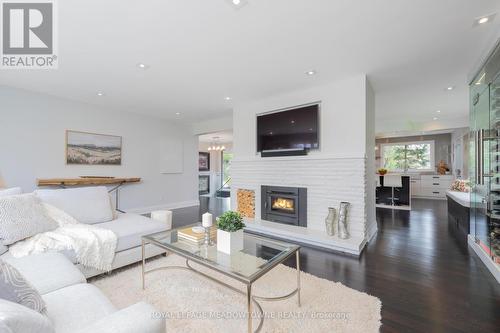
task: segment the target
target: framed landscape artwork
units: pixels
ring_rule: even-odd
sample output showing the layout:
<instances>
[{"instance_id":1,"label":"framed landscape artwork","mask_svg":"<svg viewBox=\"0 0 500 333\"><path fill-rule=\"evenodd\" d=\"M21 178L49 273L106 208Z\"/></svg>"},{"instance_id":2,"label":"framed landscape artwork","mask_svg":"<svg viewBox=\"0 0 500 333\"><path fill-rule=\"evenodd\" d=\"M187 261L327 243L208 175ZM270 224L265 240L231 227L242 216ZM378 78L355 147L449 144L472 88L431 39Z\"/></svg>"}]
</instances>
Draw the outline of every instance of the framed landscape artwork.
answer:
<instances>
[{"instance_id":1,"label":"framed landscape artwork","mask_svg":"<svg viewBox=\"0 0 500 333\"><path fill-rule=\"evenodd\" d=\"M117 136L91 133L68 130L66 132L66 164L89 165L121 165L122 151L122 136Z\"/></svg>"},{"instance_id":2,"label":"framed landscape artwork","mask_svg":"<svg viewBox=\"0 0 500 333\"><path fill-rule=\"evenodd\" d=\"M209 194L210 192L210 176L208 175L200 175L199 178L199 193L200 195L205 194Z\"/></svg>"},{"instance_id":3,"label":"framed landscape artwork","mask_svg":"<svg viewBox=\"0 0 500 333\"><path fill-rule=\"evenodd\" d=\"M209 171L210 169L210 153L206 152L199 152L199 171Z\"/></svg>"}]
</instances>

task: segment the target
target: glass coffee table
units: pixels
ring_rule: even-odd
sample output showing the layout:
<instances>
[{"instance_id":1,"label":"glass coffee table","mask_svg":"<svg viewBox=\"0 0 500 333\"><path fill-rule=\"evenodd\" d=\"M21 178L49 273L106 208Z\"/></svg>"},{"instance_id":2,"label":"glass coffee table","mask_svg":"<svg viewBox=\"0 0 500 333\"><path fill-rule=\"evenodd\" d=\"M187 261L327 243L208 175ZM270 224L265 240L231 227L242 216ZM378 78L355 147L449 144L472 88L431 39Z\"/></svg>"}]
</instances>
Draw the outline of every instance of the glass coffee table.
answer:
<instances>
[{"instance_id":1,"label":"glass coffee table","mask_svg":"<svg viewBox=\"0 0 500 333\"><path fill-rule=\"evenodd\" d=\"M258 301L277 301L287 299L297 294L297 303L300 307L300 271L299 246L255 235L244 233L244 249L230 255L217 251L217 245L198 245L193 242L178 238L178 231L187 227L199 226L199 223L180 228L148 235L142 237L142 287L145 288L145 276L149 273L160 270L171 269L185 269L201 275L236 292L246 296L248 332L252 333L252 310L254 304L259 313L260 323L254 332L259 332L262 327L264 318L263 311ZM296 257L297 283L296 289L285 295L278 297L263 297L252 294L252 286L254 282L278 265L293 255ZM182 257L186 260L185 266L169 266L146 270L145 263L145 244L151 244ZM192 267L190 262L196 263L240 282L246 285L246 292L242 291Z\"/></svg>"}]
</instances>

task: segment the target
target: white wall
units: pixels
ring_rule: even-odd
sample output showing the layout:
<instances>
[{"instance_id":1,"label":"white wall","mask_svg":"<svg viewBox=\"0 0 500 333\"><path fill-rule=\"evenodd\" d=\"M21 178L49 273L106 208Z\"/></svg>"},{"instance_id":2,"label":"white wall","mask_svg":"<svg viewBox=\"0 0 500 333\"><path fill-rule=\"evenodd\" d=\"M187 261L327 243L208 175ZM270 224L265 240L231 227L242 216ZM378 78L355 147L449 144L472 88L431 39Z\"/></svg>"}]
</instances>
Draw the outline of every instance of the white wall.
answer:
<instances>
[{"instance_id":1,"label":"white wall","mask_svg":"<svg viewBox=\"0 0 500 333\"><path fill-rule=\"evenodd\" d=\"M159 207L177 207L198 204L197 174L198 140L186 126L164 120L126 113L103 110L89 105L6 87L0 87L0 171L8 186L21 186L25 192L34 190L37 178L72 177L87 175L116 176L133 176L142 177L143 182L126 186L121 190L121 208L128 210L145 211ZM122 166L78 166L65 164L65 133L66 129L123 136ZM160 174L160 141L182 138L184 149L184 168L182 174Z\"/></svg>"},{"instance_id":2,"label":"white wall","mask_svg":"<svg viewBox=\"0 0 500 333\"><path fill-rule=\"evenodd\" d=\"M256 114L293 106L314 102L321 101L320 125L320 152L312 151L310 155L326 155L339 157L343 156L358 157L364 157L366 151L365 112L365 90L366 78L363 74L355 77L325 85L287 93L270 97L265 99L235 106L233 117L234 153L236 158L256 156Z\"/></svg>"},{"instance_id":3,"label":"white wall","mask_svg":"<svg viewBox=\"0 0 500 333\"><path fill-rule=\"evenodd\" d=\"M238 188L254 190L256 202L256 217L260 219L260 185L268 185L308 187L308 229L324 232L324 219L327 215L329 206L338 207L340 201L349 201L352 205L350 211L351 244L342 243L352 253L358 253L368 238L367 229L367 219L370 219L371 235L376 231L374 200L374 141L374 95L367 82L365 74L325 85L286 93L259 100L237 105L233 114L233 149L234 157L232 165L232 207L236 207L236 192ZM308 156L262 158L256 153L256 114L313 102L321 102L320 125L320 151L310 151ZM367 163L371 165L367 178ZM331 237L331 242L335 243L339 240Z\"/></svg>"}]
</instances>

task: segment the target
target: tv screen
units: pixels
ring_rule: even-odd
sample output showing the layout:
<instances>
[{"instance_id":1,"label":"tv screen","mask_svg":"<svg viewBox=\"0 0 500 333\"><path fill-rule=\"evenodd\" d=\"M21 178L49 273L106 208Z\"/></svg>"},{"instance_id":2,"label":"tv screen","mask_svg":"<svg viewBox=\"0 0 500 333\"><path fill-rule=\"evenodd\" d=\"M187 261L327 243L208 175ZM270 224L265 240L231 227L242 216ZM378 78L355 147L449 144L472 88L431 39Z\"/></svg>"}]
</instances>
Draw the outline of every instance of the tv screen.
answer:
<instances>
[{"instance_id":1,"label":"tv screen","mask_svg":"<svg viewBox=\"0 0 500 333\"><path fill-rule=\"evenodd\" d=\"M257 116L257 148L258 152L270 150L295 149L319 149L319 104L311 105Z\"/></svg>"}]
</instances>

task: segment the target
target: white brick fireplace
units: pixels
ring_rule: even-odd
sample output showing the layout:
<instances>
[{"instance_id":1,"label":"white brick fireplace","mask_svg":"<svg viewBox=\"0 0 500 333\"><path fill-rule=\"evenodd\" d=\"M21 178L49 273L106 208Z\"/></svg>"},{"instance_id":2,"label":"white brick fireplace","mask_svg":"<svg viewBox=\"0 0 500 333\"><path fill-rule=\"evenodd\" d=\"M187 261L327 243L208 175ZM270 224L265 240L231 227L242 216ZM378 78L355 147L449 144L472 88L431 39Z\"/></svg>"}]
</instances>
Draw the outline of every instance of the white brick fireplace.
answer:
<instances>
[{"instance_id":1,"label":"white brick fireplace","mask_svg":"<svg viewBox=\"0 0 500 333\"><path fill-rule=\"evenodd\" d=\"M367 241L376 232L374 186L374 143L375 143L372 118L373 106L373 94L364 75L322 86L275 96L258 101L237 106L233 115L234 149L234 159L232 163L232 207L237 207L237 189L255 190L255 219L246 219L247 230L353 254L359 255ZM308 156L276 157L261 158L256 152L256 114L312 102L321 102L320 121L320 151L310 151ZM261 220L261 185L296 187L307 187L307 228ZM324 221L328 213L328 207L338 208L341 201L347 201L351 203L348 216L351 238L344 240L326 234Z\"/></svg>"}]
</instances>

